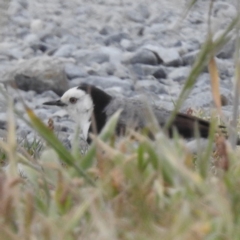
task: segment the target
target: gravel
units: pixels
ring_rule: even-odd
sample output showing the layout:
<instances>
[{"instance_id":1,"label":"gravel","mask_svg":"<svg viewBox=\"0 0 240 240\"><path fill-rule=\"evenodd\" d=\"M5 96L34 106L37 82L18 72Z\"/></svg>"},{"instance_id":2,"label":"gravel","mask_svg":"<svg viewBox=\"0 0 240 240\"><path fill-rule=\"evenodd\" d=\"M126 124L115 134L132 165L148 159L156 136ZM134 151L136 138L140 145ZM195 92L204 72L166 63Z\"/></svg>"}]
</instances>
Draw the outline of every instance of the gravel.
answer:
<instances>
[{"instance_id":1,"label":"gravel","mask_svg":"<svg viewBox=\"0 0 240 240\"><path fill-rule=\"evenodd\" d=\"M187 17L181 21L186 5L186 0L149 0L147 4L144 0L132 1L128 0L78 1L50 0L12 0L7 11L7 5L1 16L0 71L1 79L8 87L9 94L14 100L15 107L24 114L23 99L46 124L51 117L56 125L56 130L64 143L69 147L69 139L75 129L75 125L68 116L66 112L56 107L47 107L42 105L43 102L58 98L64 91L81 83L89 83L103 88L112 95L123 95L127 97L140 94L151 96L156 104L162 105L169 109L174 108L173 103L177 98L182 88L207 34L208 1L199 0L191 10ZM232 108L232 80L234 72L234 50L235 38L230 36L232 40L222 49L218 52L216 60L218 65L221 83L221 92L226 98L228 103L223 112L229 112ZM199 78L191 94L182 107L183 112L188 108L202 108L208 111L213 105L207 67ZM227 26L237 13L234 1L215 0L213 9L212 30L216 38ZM20 138L24 136L31 140L35 137L35 132L22 121L17 120L17 133ZM0 106L0 128L4 132L7 124L6 103L6 97L0 96L2 100Z\"/></svg>"}]
</instances>

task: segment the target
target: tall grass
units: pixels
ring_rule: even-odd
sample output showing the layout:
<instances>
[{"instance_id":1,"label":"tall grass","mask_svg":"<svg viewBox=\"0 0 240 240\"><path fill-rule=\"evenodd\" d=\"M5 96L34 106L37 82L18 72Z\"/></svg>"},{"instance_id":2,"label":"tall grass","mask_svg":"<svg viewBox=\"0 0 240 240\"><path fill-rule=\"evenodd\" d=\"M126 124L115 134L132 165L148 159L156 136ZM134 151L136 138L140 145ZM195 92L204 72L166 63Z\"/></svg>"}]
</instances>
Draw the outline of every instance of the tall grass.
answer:
<instances>
[{"instance_id":1,"label":"tall grass","mask_svg":"<svg viewBox=\"0 0 240 240\"><path fill-rule=\"evenodd\" d=\"M238 148L234 148L221 137L214 137L215 127L214 123L206 150L194 156L189 152L184 141L176 133L173 140L168 139L160 129L156 128L155 142L151 140L144 135L130 130L128 135L117 140L114 136L114 131L120 111L115 114L99 136L92 136L93 143L85 155L67 151L51 130L40 121L31 109L25 106L31 124L42 137L46 143L45 148L38 154L34 154L39 145L27 145L27 151L19 151L15 129L14 112L13 105L9 99L8 118L8 132L7 141L0 141L0 146L3 159L9 161L9 167L4 171L0 171L0 239L8 240L23 239L57 239L61 240L88 239L110 240L115 239L174 239L178 240L207 239L225 239L238 240L240 236L240 193L239 189L240 181L240 152ZM176 108L167 125L171 122L179 108L190 92L203 68L208 65L211 78L209 83L213 86L213 99L219 109L219 79L213 55L228 41L228 32L238 28L239 20L237 16L220 38L213 41L210 35L203 45L176 104ZM212 146L216 142L216 151L212 153ZM235 91L235 99L239 97L239 92ZM236 73L239 65L236 59ZM240 74L236 74L237 84ZM154 127L154 118L150 120ZM19 176L19 168L23 176Z\"/></svg>"}]
</instances>

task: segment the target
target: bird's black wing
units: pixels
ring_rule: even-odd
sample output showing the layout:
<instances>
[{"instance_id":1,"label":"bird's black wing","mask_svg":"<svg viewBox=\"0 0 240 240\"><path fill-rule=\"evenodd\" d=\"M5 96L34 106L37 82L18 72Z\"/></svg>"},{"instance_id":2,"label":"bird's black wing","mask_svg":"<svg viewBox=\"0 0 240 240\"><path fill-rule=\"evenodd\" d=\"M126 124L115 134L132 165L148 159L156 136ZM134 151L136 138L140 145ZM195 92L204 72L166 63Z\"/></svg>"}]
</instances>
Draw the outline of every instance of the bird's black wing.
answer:
<instances>
[{"instance_id":1,"label":"bird's black wing","mask_svg":"<svg viewBox=\"0 0 240 240\"><path fill-rule=\"evenodd\" d=\"M120 126L119 129L125 129L126 127L130 128L141 129L149 126L148 119L149 119L147 115L149 113L146 109L146 103L137 99L114 99L109 105L106 110L107 116L109 117L116 111L120 108L123 109L119 119L118 125ZM187 139L194 138L196 133L196 129L198 129L200 137L207 138L209 135L211 124L209 121L190 115L182 113L177 113L171 125L168 130L169 136L172 137L173 133L173 129L175 128L181 136ZM170 116L172 112L163 108L153 107L153 112L160 126L164 127ZM225 134L225 127L220 125L219 127ZM151 129L148 130L151 132Z\"/></svg>"}]
</instances>

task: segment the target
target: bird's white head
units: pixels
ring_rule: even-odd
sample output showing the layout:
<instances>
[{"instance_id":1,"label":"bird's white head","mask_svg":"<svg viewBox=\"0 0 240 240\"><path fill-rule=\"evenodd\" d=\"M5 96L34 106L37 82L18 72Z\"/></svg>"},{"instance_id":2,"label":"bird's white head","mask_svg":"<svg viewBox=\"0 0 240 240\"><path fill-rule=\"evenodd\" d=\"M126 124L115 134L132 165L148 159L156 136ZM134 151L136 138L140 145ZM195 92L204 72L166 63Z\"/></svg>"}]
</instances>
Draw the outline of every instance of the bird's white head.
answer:
<instances>
[{"instance_id":1,"label":"bird's white head","mask_svg":"<svg viewBox=\"0 0 240 240\"><path fill-rule=\"evenodd\" d=\"M85 139L87 139L89 128L91 124L91 117L93 110L93 102L90 95L86 92L84 90L77 88L79 87L74 87L65 92L62 97L58 100L56 101L52 101L44 103L46 105L54 105L64 107L67 111L72 119L80 126L82 133Z\"/></svg>"}]
</instances>

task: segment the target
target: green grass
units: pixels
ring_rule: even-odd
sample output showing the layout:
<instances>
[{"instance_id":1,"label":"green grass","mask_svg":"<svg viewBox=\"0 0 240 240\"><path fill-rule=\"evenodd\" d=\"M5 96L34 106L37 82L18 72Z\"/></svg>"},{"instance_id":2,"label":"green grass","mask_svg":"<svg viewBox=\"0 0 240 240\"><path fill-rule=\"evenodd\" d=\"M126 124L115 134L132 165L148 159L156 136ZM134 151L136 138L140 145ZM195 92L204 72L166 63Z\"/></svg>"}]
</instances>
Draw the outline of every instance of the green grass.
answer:
<instances>
[{"instance_id":1,"label":"green grass","mask_svg":"<svg viewBox=\"0 0 240 240\"><path fill-rule=\"evenodd\" d=\"M6 141L0 140L0 163L9 162L9 168L5 171L0 171L0 239L7 240L24 239L63 240L96 239L109 240L116 239L143 240L147 239L182 240L202 239L213 240L238 240L240 236L240 160L240 150L233 145L214 136L215 128L211 129L208 147L203 151L194 156L187 150L185 142L176 134L173 140L168 139L155 124L152 115L149 120L156 131L156 140L152 141L142 134L130 131L127 136L117 140L113 135L119 113L115 114L99 136L95 138L86 155L82 155L75 149L71 152L65 149L54 133L37 118L33 111L26 107L26 111L30 120L29 124L39 133L46 143L36 141L17 143L14 120L12 101L9 102L8 136ZM197 78L214 54L229 40L227 36L230 31L238 29L239 19L235 18L224 33L214 43L209 36L201 50L177 102L172 118L189 94L195 83ZM238 128L227 123L225 117L221 115L223 123L231 130L230 135ZM19 164L26 178L21 178L17 170ZM212 153L212 144L217 143L217 151ZM238 91L236 91L234 105L238 104ZM194 113L206 118L202 110ZM213 85L216 79L212 78L208 83ZM236 84L239 80L238 71L236 71ZM214 123L219 122L214 118L208 118ZM232 115L236 115L236 107ZM213 95L218 91L214 88ZM170 117L168 124L172 121Z\"/></svg>"}]
</instances>

